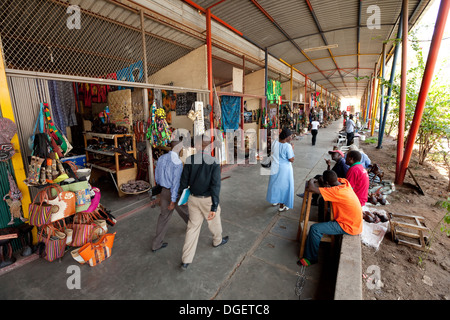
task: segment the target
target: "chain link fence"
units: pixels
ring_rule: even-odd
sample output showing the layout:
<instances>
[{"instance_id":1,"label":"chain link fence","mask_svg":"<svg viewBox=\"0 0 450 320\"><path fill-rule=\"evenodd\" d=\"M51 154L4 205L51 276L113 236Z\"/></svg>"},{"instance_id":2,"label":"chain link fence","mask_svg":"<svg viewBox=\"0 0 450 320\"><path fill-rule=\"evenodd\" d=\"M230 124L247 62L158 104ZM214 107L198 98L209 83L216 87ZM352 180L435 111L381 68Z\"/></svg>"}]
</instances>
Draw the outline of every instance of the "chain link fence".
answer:
<instances>
[{"instance_id":1,"label":"chain link fence","mask_svg":"<svg viewBox=\"0 0 450 320\"><path fill-rule=\"evenodd\" d=\"M144 45L140 11L129 10L106 1L78 1L79 5L70 5L66 2L51 0L1 0L0 5L0 34L4 52L6 68L11 69L95 78L106 78L132 82L146 82L144 68ZM190 42L191 46L172 41L183 33L167 26L158 26L159 35L145 30L145 44L147 63L147 75L151 75L198 47L203 41ZM144 28L156 29L150 18L144 18Z\"/></svg>"}]
</instances>

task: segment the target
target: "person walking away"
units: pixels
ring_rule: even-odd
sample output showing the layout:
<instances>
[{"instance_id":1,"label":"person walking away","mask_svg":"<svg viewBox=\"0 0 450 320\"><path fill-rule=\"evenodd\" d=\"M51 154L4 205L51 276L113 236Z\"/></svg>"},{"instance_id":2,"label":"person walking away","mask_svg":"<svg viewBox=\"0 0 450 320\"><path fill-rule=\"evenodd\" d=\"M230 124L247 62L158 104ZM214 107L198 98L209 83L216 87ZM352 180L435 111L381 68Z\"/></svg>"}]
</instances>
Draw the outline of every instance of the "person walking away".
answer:
<instances>
[{"instance_id":1,"label":"person walking away","mask_svg":"<svg viewBox=\"0 0 450 320\"><path fill-rule=\"evenodd\" d=\"M316 143L316 139L318 132L318 130L320 126L320 122L315 118L314 117L312 123L311 121L311 125L312 143L313 147Z\"/></svg>"},{"instance_id":2,"label":"person walking away","mask_svg":"<svg viewBox=\"0 0 450 320\"><path fill-rule=\"evenodd\" d=\"M152 251L155 252L165 247L169 244L163 241L166 234L173 211L176 210L182 219L187 223L189 219L188 206L178 206L177 201L181 174L183 169L183 165L177 153L173 151L176 146L181 141L171 141L171 151L161 156L158 160L155 170L155 182L162 187L160 195L160 216L159 214L156 230L156 234L152 242Z\"/></svg>"},{"instance_id":3,"label":"person walking away","mask_svg":"<svg viewBox=\"0 0 450 320\"><path fill-rule=\"evenodd\" d=\"M286 211L293 207L294 201L294 181L292 164L294 161L294 153L293 146L290 142L293 136L291 131L285 127L279 135L279 140L275 140L272 145L272 160L270 177L266 196L266 200L274 206L279 205L278 212Z\"/></svg>"},{"instance_id":4,"label":"person walking away","mask_svg":"<svg viewBox=\"0 0 450 320\"><path fill-rule=\"evenodd\" d=\"M182 261L181 266L182 270L186 270L193 260L196 250L201 229L204 219L207 219L208 227L213 237L212 245L216 248L227 243L229 238L228 236L222 238L221 209L219 202L219 197L221 185L221 175L220 166L215 158L212 158L209 146L211 141L210 136L204 135L202 141L202 151L188 157L184 166L181 176L179 194L187 187L191 188L188 202L189 212L189 219L182 254Z\"/></svg>"},{"instance_id":5,"label":"person walking away","mask_svg":"<svg viewBox=\"0 0 450 320\"><path fill-rule=\"evenodd\" d=\"M346 178L349 182L357 196L360 202L361 206L364 206L368 199L368 191L370 182L367 170L364 167L361 163L361 152L353 150L348 152L346 156L346 164L350 166L347 173Z\"/></svg>"},{"instance_id":6,"label":"person walking away","mask_svg":"<svg viewBox=\"0 0 450 320\"><path fill-rule=\"evenodd\" d=\"M346 122L346 126L347 142L347 146L350 146L352 143L353 145L354 134L356 126L355 122L353 120L353 116L354 115L350 114L349 118Z\"/></svg>"},{"instance_id":7,"label":"person walking away","mask_svg":"<svg viewBox=\"0 0 450 320\"><path fill-rule=\"evenodd\" d=\"M325 201L331 201L334 216L334 220L326 222L316 223L311 226L306 241L304 255L297 263L300 266L308 266L318 262L318 252L321 239L324 234L333 235L345 234L354 235L359 235L362 231L362 209L358 198L347 180L342 178L338 178L335 172L331 170L327 170L323 172L322 178L323 184L318 186L316 180L312 179L308 181L308 189L309 191L321 194Z\"/></svg>"}]
</instances>

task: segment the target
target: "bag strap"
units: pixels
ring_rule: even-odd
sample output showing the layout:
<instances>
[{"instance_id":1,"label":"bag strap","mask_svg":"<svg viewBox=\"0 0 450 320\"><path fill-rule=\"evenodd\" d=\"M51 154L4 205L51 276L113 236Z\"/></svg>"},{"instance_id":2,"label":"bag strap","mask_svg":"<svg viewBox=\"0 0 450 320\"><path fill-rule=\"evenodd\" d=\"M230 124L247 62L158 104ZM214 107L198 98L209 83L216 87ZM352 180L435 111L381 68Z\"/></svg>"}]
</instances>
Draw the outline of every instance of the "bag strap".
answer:
<instances>
[{"instance_id":1,"label":"bag strap","mask_svg":"<svg viewBox=\"0 0 450 320\"><path fill-rule=\"evenodd\" d=\"M90 212L82 211L76 213L73 219L73 223L78 224L83 224L94 223L92 222L98 218Z\"/></svg>"},{"instance_id":2,"label":"bag strap","mask_svg":"<svg viewBox=\"0 0 450 320\"><path fill-rule=\"evenodd\" d=\"M61 187L60 185L56 184L52 184L46 187L42 190L46 194L47 198L48 199L52 200L58 197L58 200L61 200L61 198L60 194L64 191ZM53 189L55 189L57 190L57 194L56 197L52 198L51 190Z\"/></svg>"}]
</instances>

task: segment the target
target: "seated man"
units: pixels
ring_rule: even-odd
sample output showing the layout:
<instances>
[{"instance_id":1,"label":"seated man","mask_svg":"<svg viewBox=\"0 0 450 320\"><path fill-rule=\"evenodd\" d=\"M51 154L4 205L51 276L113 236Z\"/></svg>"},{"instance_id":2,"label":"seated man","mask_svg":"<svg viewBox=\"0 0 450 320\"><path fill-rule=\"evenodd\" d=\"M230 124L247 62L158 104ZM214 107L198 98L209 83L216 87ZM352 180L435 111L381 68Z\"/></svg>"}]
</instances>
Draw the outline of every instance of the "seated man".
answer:
<instances>
[{"instance_id":1,"label":"seated man","mask_svg":"<svg viewBox=\"0 0 450 320\"><path fill-rule=\"evenodd\" d=\"M308 266L318 261L318 254L320 242L323 234L334 235L344 234L357 235L362 232L362 209L358 198L347 180L342 178L338 178L334 171L328 170L323 172L321 186L316 186L315 179L308 180L308 189L309 191L321 194L325 201L331 201L334 215L334 221L313 224L310 228L306 242L304 256L296 263L299 265Z\"/></svg>"},{"instance_id":2,"label":"seated man","mask_svg":"<svg viewBox=\"0 0 450 320\"><path fill-rule=\"evenodd\" d=\"M333 150L328 152L331 156L332 160L335 161L335 164L331 170L336 172L338 178L346 178L347 170L348 172L349 167L346 163L343 152L339 150ZM331 161L328 159L324 160L327 164L327 170L330 170L331 165Z\"/></svg>"},{"instance_id":3,"label":"seated man","mask_svg":"<svg viewBox=\"0 0 450 320\"><path fill-rule=\"evenodd\" d=\"M353 144L349 147L349 151L358 151L360 152L362 157L360 163L361 161L361 163L365 169L369 168L370 164L371 166L371 161L367 154L366 154L354 144ZM344 158L346 159L347 155L347 153Z\"/></svg>"},{"instance_id":4,"label":"seated man","mask_svg":"<svg viewBox=\"0 0 450 320\"><path fill-rule=\"evenodd\" d=\"M331 155L331 159L336 162L331 170L336 172L338 178L346 178L346 175L349 168L345 161L343 152L339 150L334 150L327 152ZM319 222L325 221L321 218L323 214L323 200L319 199L319 195L313 193L312 202L313 205L319 205ZM331 164L331 160L325 159L326 164L327 162L327 170L330 170ZM297 196L302 197L304 196L304 192L300 194L297 194ZM316 175L313 179L319 179L320 175Z\"/></svg>"},{"instance_id":5,"label":"seated man","mask_svg":"<svg viewBox=\"0 0 450 320\"><path fill-rule=\"evenodd\" d=\"M370 183L368 173L361 163L361 152L353 150L347 153L346 162L350 167L347 173L346 178L352 187L360 202L361 206L364 206L368 199L368 191Z\"/></svg>"}]
</instances>

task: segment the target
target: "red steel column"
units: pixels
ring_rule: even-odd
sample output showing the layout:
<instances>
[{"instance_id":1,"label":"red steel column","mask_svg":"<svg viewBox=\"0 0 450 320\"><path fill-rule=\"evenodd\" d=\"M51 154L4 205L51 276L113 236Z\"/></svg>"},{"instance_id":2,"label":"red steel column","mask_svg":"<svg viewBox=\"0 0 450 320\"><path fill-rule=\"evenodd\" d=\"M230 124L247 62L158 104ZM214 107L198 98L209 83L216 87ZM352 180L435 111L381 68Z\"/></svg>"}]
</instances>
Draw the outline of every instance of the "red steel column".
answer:
<instances>
[{"instance_id":1,"label":"red steel column","mask_svg":"<svg viewBox=\"0 0 450 320\"><path fill-rule=\"evenodd\" d=\"M207 69L208 79L209 99L209 103L211 107L210 118L211 140L212 143L214 139L214 131L213 133L214 125L214 118L213 114L214 110L213 87L212 61L212 53L211 30L211 13L210 9L206 9L206 34L207 56Z\"/></svg>"},{"instance_id":2,"label":"red steel column","mask_svg":"<svg viewBox=\"0 0 450 320\"><path fill-rule=\"evenodd\" d=\"M397 183L402 186L412 153L414 144L420 125L429 89L430 88L439 51L450 7L450 0L442 0L440 6L437 18L434 32L430 48L419 94L416 106L415 112L409 132L404 154L399 173L397 177ZM407 29L403 29L406 31L403 33L407 35Z\"/></svg>"},{"instance_id":3,"label":"red steel column","mask_svg":"<svg viewBox=\"0 0 450 320\"><path fill-rule=\"evenodd\" d=\"M402 28L403 32L402 41L402 55L401 78L401 86L399 108L399 122L398 129L397 152L395 182L399 184L400 169L403 161L404 151L404 139L405 121L406 99L407 71L407 61L408 39L408 0L403 0L402 17Z\"/></svg>"}]
</instances>

